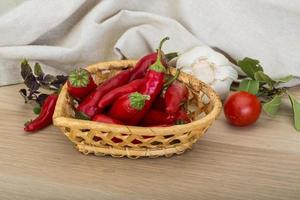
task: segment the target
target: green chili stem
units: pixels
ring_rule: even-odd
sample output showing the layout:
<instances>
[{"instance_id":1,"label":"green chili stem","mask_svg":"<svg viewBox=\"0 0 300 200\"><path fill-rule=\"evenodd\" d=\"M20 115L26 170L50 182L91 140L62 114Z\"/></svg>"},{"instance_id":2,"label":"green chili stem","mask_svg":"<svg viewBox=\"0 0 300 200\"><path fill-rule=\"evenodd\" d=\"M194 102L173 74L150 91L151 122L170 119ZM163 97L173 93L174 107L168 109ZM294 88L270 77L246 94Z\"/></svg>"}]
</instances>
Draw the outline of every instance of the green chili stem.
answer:
<instances>
[{"instance_id":1,"label":"green chili stem","mask_svg":"<svg viewBox=\"0 0 300 200\"><path fill-rule=\"evenodd\" d=\"M180 72L180 70L176 70L176 72L173 78L169 80L169 81L165 83L163 87L166 88L164 87L169 87L169 85L171 85L174 81L178 79Z\"/></svg>"}]
</instances>

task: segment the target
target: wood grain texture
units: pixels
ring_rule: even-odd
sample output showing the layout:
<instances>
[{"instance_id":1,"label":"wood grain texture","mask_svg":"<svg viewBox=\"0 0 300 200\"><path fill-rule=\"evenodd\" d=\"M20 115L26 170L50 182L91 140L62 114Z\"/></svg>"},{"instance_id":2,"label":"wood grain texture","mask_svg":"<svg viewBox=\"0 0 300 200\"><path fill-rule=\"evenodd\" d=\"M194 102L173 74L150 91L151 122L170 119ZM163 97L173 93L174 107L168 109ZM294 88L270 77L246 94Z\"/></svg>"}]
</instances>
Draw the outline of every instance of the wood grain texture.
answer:
<instances>
[{"instance_id":1,"label":"wood grain texture","mask_svg":"<svg viewBox=\"0 0 300 200\"><path fill-rule=\"evenodd\" d=\"M168 158L129 160L125 158L119 159L108 157L85 156L76 151L70 142L59 130L52 126L36 134L24 134L23 129L23 123L33 115L30 105L25 105L22 99L18 94L18 90L22 85L0 87L0 134L1 138L0 153L0 199L32 199L75 199L108 199L136 200L161 199L226 199L235 200L239 199L274 200L299 199L300 195L300 134L293 129L290 109L287 104L283 106L280 112L281 116L274 118L262 115L259 121L254 126L243 128L234 128L226 123L223 115L217 120L202 139L194 146L193 150L182 155ZM300 87L291 90L300 99Z\"/></svg>"}]
</instances>

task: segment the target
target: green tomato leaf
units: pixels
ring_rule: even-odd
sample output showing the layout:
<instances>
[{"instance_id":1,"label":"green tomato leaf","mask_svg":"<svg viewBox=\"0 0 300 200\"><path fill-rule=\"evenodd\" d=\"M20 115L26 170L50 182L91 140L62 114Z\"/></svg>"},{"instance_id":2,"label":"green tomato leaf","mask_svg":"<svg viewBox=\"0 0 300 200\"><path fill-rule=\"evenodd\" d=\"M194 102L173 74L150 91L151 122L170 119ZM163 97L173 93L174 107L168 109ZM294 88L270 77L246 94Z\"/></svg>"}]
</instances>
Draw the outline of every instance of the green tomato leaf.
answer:
<instances>
[{"instance_id":1,"label":"green tomato leaf","mask_svg":"<svg viewBox=\"0 0 300 200\"><path fill-rule=\"evenodd\" d=\"M269 115L273 117L276 115L280 107L282 100L283 94L279 94L281 95L276 95L269 101L263 104L263 110Z\"/></svg>"},{"instance_id":2,"label":"green tomato leaf","mask_svg":"<svg viewBox=\"0 0 300 200\"><path fill-rule=\"evenodd\" d=\"M288 95L291 103L292 105L293 112L294 116L294 126L297 131L300 131L300 102L298 101L297 100L293 95L288 92L287 93Z\"/></svg>"},{"instance_id":3,"label":"green tomato leaf","mask_svg":"<svg viewBox=\"0 0 300 200\"><path fill-rule=\"evenodd\" d=\"M291 75L277 79L273 80L277 82L275 83L279 83L277 84L282 83L286 83L293 79L294 77Z\"/></svg>"},{"instance_id":4,"label":"green tomato leaf","mask_svg":"<svg viewBox=\"0 0 300 200\"><path fill-rule=\"evenodd\" d=\"M246 91L255 95L258 93L259 89L259 82L255 80L244 79L239 85L239 86L238 90L241 91Z\"/></svg>"},{"instance_id":5,"label":"green tomato leaf","mask_svg":"<svg viewBox=\"0 0 300 200\"><path fill-rule=\"evenodd\" d=\"M253 79L254 79L254 74L259 71L263 71L263 69L259 63L259 61L248 57L244 58L243 60L239 60L237 64L238 64L238 65L246 75Z\"/></svg>"},{"instance_id":6,"label":"green tomato leaf","mask_svg":"<svg viewBox=\"0 0 300 200\"><path fill-rule=\"evenodd\" d=\"M256 80L262 83L266 83L270 88L274 88L273 87L275 83L275 81L273 80L267 75L263 72L261 71L259 71L255 73L254 76L255 80Z\"/></svg>"}]
</instances>

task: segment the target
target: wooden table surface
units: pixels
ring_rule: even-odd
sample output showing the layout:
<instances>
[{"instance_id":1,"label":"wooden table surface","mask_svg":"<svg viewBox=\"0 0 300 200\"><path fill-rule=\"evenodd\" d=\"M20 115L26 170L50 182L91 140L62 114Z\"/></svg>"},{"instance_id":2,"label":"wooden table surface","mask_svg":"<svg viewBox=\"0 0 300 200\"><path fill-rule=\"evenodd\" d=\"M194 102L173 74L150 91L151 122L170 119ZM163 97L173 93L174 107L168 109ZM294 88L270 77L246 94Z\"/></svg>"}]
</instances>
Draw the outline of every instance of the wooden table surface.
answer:
<instances>
[{"instance_id":1,"label":"wooden table surface","mask_svg":"<svg viewBox=\"0 0 300 200\"><path fill-rule=\"evenodd\" d=\"M280 116L273 118L263 115L254 126L243 128L235 128L226 123L223 114L212 126L199 142L195 144L193 150L182 155L168 158L130 160L125 158L86 156L79 153L59 130L52 126L36 134L27 134L23 132L23 123L33 116L30 105L25 105L18 92L22 85L15 85L6 87L0 87L0 131L1 135L0 154L0 199L24 200L29 199L75 199L103 199L142 200L153 199L160 200L173 199L228 199L232 200L239 199L265 200L270 199L288 199L293 200L300 199L300 133L296 132L292 125L291 111L287 103L282 107ZM299 99L300 97L300 87L291 89Z\"/></svg>"}]
</instances>

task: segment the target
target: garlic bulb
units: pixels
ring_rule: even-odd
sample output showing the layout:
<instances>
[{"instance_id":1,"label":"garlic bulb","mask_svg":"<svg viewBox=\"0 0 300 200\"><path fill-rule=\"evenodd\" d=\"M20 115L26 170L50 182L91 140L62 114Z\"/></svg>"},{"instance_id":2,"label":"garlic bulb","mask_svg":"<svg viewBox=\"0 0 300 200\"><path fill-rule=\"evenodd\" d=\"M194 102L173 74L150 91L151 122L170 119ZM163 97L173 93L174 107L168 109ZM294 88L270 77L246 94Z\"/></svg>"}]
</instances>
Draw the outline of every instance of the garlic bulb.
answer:
<instances>
[{"instance_id":1,"label":"garlic bulb","mask_svg":"<svg viewBox=\"0 0 300 200\"><path fill-rule=\"evenodd\" d=\"M195 47L179 56L176 63L176 68L180 69L185 72L194 75L195 77L208 84L215 90L222 99L225 99L228 94L230 90L230 86L234 80L237 80L238 76L236 71L233 66L225 56L220 53L215 51L211 48L207 46L198 46L200 47Z\"/></svg>"}]
</instances>

